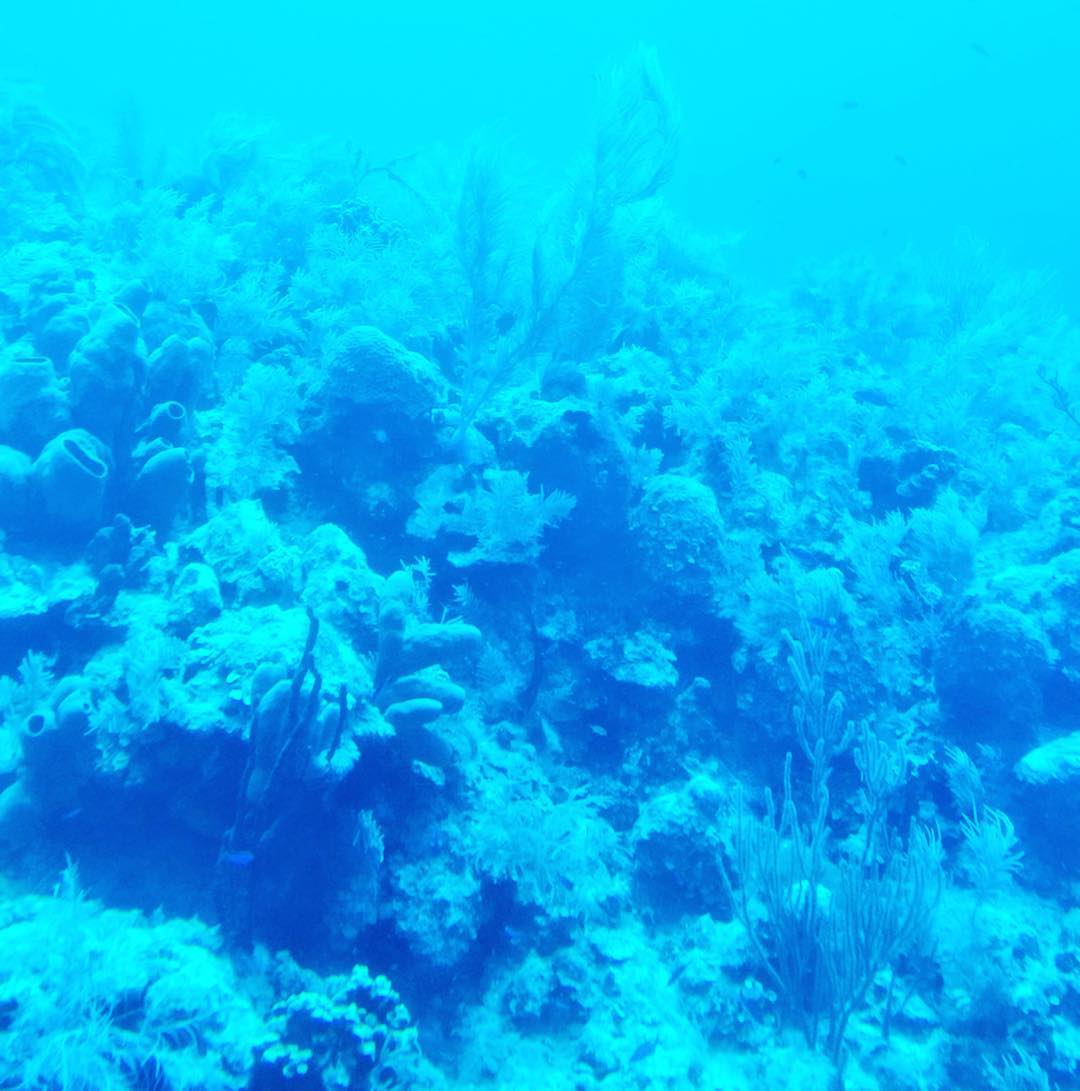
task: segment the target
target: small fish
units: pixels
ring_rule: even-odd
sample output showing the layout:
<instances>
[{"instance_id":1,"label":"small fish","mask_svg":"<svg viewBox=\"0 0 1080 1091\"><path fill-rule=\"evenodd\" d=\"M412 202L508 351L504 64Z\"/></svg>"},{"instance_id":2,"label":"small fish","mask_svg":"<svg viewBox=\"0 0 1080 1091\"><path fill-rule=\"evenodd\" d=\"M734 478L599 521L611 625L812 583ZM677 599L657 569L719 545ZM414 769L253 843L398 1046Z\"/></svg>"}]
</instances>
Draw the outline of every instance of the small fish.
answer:
<instances>
[{"instance_id":1,"label":"small fish","mask_svg":"<svg viewBox=\"0 0 1080 1091\"><path fill-rule=\"evenodd\" d=\"M674 984L681 978L688 968L689 964L688 962L681 963L673 970L668 979L668 985Z\"/></svg>"},{"instance_id":2,"label":"small fish","mask_svg":"<svg viewBox=\"0 0 1080 1091\"><path fill-rule=\"evenodd\" d=\"M819 615L812 615L806 618L807 624L813 628L821 632L826 633L833 631L837 628L838 623L836 618Z\"/></svg>"},{"instance_id":3,"label":"small fish","mask_svg":"<svg viewBox=\"0 0 1080 1091\"><path fill-rule=\"evenodd\" d=\"M800 168L796 170L796 175L800 181L806 182L808 179L808 175L805 169Z\"/></svg>"},{"instance_id":4,"label":"small fish","mask_svg":"<svg viewBox=\"0 0 1080 1091\"><path fill-rule=\"evenodd\" d=\"M230 867L243 870L251 866L255 858L254 853L249 850L232 850L222 852L219 860Z\"/></svg>"},{"instance_id":5,"label":"small fish","mask_svg":"<svg viewBox=\"0 0 1080 1091\"><path fill-rule=\"evenodd\" d=\"M905 157L898 153L894 155L894 162L899 166L903 167L907 167L908 163Z\"/></svg>"},{"instance_id":6,"label":"small fish","mask_svg":"<svg viewBox=\"0 0 1080 1091\"><path fill-rule=\"evenodd\" d=\"M873 405L883 407L889 407L894 404L887 394L878 389L870 388L863 388L855 391L853 396L856 403Z\"/></svg>"},{"instance_id":7,"label":"small fish","mask_svg":"<svg viewBox=\"0 0 1080 1091\"><path fill-rule=\"evenodd\" d=\"M822 555L818 551L795 545L788 545L785 551L795 558L816 566L822 564Z\"/></svg>"},{"instance_id":8,"label":"small fish","mask_svg":"<svg viewBox=\"0 0 1080 1091\"><path fill-rule=\"evenodd\" d=\"M645 1060L654 1053L659 1043L659 1036L655 1036L652 1040L643 1042L636 1047L629 1059L632 1065Z\"/></svg>"},{"instance_id":9,"label":"small fish","mask_svg":"<svg viewBox=\"0 0 1080 1091\"><path fill-rule=\"evenodd\" d=\"M858 100L852 99L847 99L840 103L839 108L842 110L853 110L858 109L860 104Z\"/></svg>"},{"instance_id":10,"label":"small fish","mask_svg":"<svg viewBox=\"0 0 1080 1091\"><path fill-rule=\"evenodd\" d=\"M987 49L979 41L972 41L970 44L971 50L984 59L990 59L991 55Z\"/></svg>"}]
</instances>

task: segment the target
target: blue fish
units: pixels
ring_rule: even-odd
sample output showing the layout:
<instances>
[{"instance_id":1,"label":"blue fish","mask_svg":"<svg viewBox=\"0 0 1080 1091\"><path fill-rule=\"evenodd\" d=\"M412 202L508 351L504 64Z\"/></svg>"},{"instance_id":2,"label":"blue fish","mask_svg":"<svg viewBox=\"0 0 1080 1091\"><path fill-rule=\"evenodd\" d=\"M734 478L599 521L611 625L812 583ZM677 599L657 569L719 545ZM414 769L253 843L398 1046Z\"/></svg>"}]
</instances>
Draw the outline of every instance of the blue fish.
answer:
<instances>
[{"instance_id":1,"label":"blue fish","mask_svg":"<svg viewBox=\"0 0 1080 1091\"><path fill-rule=\"evenodd\" d=\"M643 1061L652 1055L655 1051L659 1043L659 1035L650 1040L640 1043L630 1056L630 1063L633 1064Z\"/></svg>"},{"instance_id":2,"label":"blue fish","mask_svg":"<svg viewBox=\"0 0 1080 1091\"><path fill-rule=\"evenodd\" d=\"M230 867L242 870L250 867L255 859L254 853L249 850L231 850L222 852L219 860Z\"/></svg>"}]
</instances>

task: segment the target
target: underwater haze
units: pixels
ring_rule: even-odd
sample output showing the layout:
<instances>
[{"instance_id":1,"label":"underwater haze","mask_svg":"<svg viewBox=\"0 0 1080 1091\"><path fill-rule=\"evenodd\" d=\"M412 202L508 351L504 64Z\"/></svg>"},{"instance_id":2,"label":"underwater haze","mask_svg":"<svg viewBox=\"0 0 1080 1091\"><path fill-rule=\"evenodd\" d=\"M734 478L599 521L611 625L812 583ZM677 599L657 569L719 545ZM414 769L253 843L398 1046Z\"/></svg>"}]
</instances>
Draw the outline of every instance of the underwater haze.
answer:
<instances>
[{"instance_id":1,"label":"underwater haze","mask_svg":"<svg viewBox=\"0 0 1080 1091\"><path fill-rule=\"evenodd\" d=\"M1080 8L1063 2L629 4L101 3L58 2L0 13L0 1088L12 1091L644 1091L1031 1091L1080 1087Z\"/></svg>"}]
</instances>

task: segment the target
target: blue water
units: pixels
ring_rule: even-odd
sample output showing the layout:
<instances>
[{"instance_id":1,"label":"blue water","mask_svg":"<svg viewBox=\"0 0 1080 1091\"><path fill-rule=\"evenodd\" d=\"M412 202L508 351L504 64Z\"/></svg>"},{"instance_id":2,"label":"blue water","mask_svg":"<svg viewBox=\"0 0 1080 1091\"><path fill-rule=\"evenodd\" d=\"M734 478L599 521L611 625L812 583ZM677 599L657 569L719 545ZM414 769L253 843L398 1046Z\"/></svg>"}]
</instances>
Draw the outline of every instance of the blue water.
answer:
<instances>
[{"instance_id":1,"label":"blue water","mask_svg":"<svg viewBox=\"0 0 1080 1091\"><path fill-rule=\"evenodd\" d=\"M57 1091L240 1089L889 1089L1080 1087L1080 636L1080 283L1079 22L1069 4L755 5L706 13L684 5L492 7L68 4L3 11L0 107L0 1088Z\"/></svg>"}]
</instances>

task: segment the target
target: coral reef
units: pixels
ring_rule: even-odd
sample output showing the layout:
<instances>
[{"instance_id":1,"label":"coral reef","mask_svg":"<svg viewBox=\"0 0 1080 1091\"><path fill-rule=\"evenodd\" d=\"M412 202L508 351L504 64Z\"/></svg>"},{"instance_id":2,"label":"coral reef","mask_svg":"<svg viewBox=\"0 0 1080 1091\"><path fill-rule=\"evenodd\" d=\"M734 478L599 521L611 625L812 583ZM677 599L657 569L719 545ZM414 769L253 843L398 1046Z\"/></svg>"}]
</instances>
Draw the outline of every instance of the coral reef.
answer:
<instances>
[{"instance_id":1,"label":"coral reef","mask_svg":"<svg viewBox=\"0 0 1080 1091\"><path fill-rule=\"evenodd\" d=\"M0 1086L50 1091L114 1088L536 1088L885 1088L1080 1087L1079 795L1080 328L1043 286L958 243L945 259L912 253L896 268L854 259L758 284L664 203L677 149L678 115L653 55L641 53L604 82L591 147L544 201L494 145L377 164L334 144L297 145L233 119L135 184L118 165L86 172L77 139L36 105L11 99L0 115L0 864Z\"/></svg>"}]
</instances>

